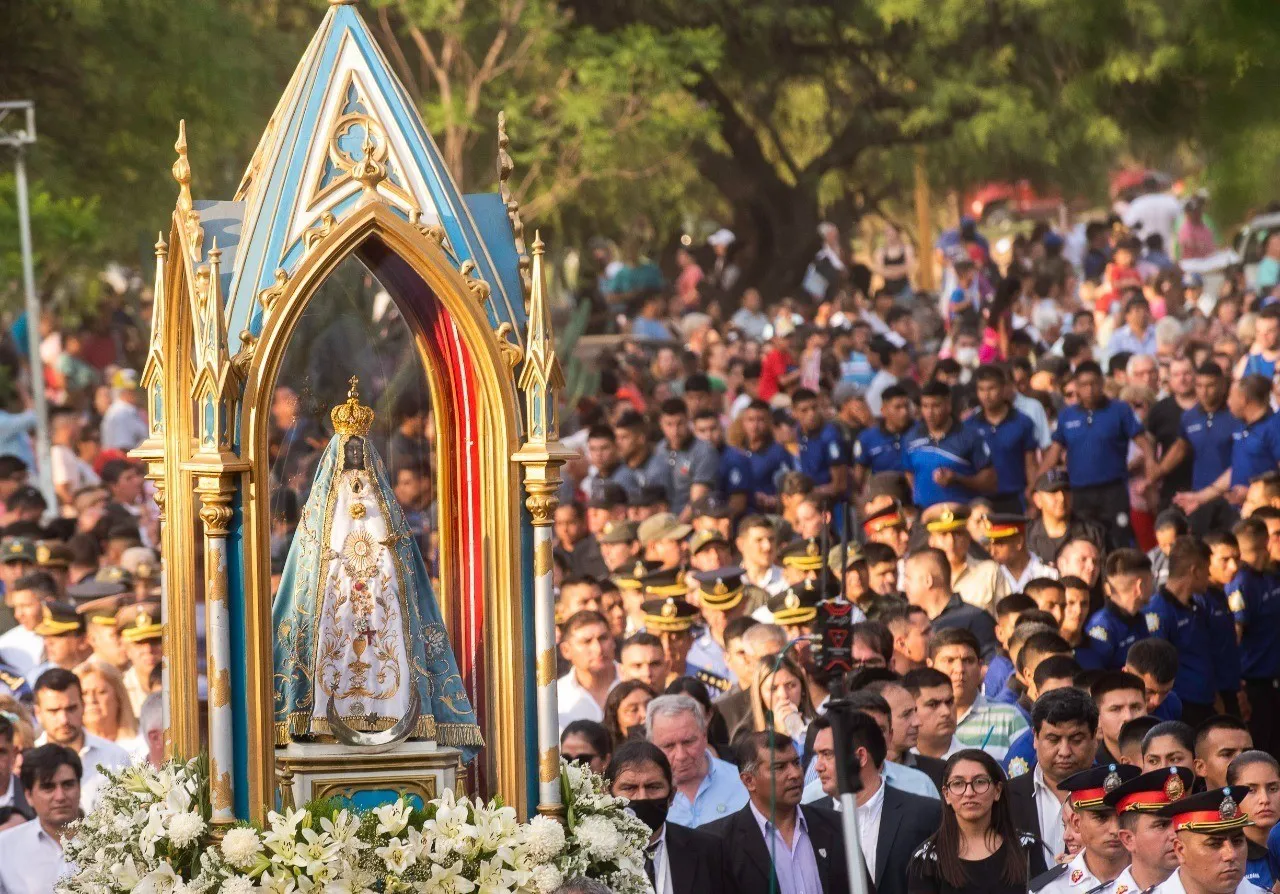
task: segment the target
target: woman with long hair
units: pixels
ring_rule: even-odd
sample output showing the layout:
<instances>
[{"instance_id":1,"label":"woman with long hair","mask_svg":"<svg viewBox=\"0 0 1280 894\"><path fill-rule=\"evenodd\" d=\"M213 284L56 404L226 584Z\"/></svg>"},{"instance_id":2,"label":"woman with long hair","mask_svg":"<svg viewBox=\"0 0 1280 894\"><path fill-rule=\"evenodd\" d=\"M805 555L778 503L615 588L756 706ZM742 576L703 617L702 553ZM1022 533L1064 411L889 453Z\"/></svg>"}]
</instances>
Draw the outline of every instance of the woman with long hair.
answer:
<instances>
[{"instance_id":1,"label":"woman with long hair","mask_svg":"<svg viewBox=\"0 0 1280 894\"><path fill-rule=\"evenodd\" d=\"M620 683L611 690L607 697L604 709L604 726L609 732L615 747L625 741L638 731L643 735L647 705L656 695L648 685L638 680L629 680Z\"/></svg>"},{"instance_id":2,"label":"woman with long hair","mask_svg":"<svg viewBox=\"0 0 1280 894\"><path fill-rule=\"evenodd\" d=\"M907 872L907 894L1024 894L1029 880L1046 870L1041 848L1035 838L1016 829L1005 794L1006 778L997 761L979 749L962 749L947 760L943 772L943 808L940 829L914 853Z\"/></svg>"},{"instance_id":3,"label":"woman with long hair","mask_svg":"<svg viewBox=\"0 0 1280 894\"><path fill-rule=\"evenodd\" d=\"M137 744L138 726L121 673L115 667L91 657L76 668L75 673L80 680L84 708L83 715L84 725L87 732L111 742L119 743L128 750Z\"/></svg>"},{"instance_id":4,"label":"woman with long hair","mask_svg":"<svg viewBox=\"0 0 1280 894\"><path fill-rule=\"evenodd\" d=\"M796 749L802 751L807 727L816 715L809 692L809 681L803 668L789 655L779 662L776 658L766 658L761 665L762 669L752 692L754 729L758 731L765 731L771 728L778 734L787 736L796 742Z\"/></svg>"}]
</instances>

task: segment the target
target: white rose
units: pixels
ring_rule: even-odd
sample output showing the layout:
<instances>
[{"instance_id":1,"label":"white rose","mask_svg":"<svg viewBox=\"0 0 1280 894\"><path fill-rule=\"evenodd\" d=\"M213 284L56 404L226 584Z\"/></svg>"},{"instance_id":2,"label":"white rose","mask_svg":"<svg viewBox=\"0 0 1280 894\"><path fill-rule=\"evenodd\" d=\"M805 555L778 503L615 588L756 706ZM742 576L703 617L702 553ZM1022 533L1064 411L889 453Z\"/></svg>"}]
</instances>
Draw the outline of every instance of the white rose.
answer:
<instances>
[{"instance_id":1,"label":"white rose","mask_svg":"<svg viewBox=\"0 0 1280 894\"><path fill-rule=\"evenodd\" d=\"M547 862L560 854L565 844L564 827L557 821L547 816L539 815L534 817L527 827L527 846L531 855L536 862Z\"/></svg>"},{"instance_id":2,"label":"white rose","mask_svg":"<svg viewBox=\"0 0 1280 894\"><path fill-rule=\"evenodd\" d=\"M563 884L564 878L558 868L552 864L545 864L534 869L532 874L534 884L539 894L551 894Z\"/></svg>"},{"instance_id":3,"label":"white rose","mask_svg":"<svg viewBox=\"0 0 1280 894\"><path fill-rule=\"evenodd\" d=\"M186 847L197 842L205 827L205 822L199 814L192 812L174 814L169 824L168 836L175 847L181 848Z\"/></svg>"},{"instance_id":4,"label":"white rose","mask_svg":"<svg viewBox=\"0 0 1280 894\"><path fill-rule=\"evenodd\" d=\"M221 846L222 856L235 868L241 870L248 870L255 862L257 857L262 851L262 844L256 831L250 828L239 827L228 830L223 839Z\"/></svg>"},{"instance_id":5,"label":"white rose","mask_svg":"<svg viewBox=\"0 0 1280 894\"><path fill-rule=\"evenodd\" d=\"M600 861L607 861L615 858L622 843L622 839L613 823L601 816L592 815L583 819L575 831L575 838L589 855Z\"/></svg>"}]
</instances>

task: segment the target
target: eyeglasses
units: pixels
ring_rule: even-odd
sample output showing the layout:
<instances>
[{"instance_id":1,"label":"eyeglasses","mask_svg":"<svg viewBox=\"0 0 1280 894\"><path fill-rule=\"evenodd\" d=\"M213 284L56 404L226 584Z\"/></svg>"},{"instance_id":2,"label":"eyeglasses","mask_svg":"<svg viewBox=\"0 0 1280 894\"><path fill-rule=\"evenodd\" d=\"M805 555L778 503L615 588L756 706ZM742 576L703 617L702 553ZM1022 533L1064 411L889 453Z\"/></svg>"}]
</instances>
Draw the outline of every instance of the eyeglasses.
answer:
<instances>
[{"instance_id":1,"label":"eyeglasses","mask_svg":"<svg viewBox=\"0 0 1280 894\"><path fill-rule=\"evenodd\" d=\"M576 754L562 753L562 758L571 763L579 763L588 764L599 757L593 753L584 753Z\"/></svg>"},{"instance_id":2,"label":"eyeglasses","mask_svg":"<svg viewBox=\"0 0 1280 894\"><path fill-rule=\"evenodd\" d=\"M984 794L991 789L993 782L989 776L981 776L970 780L955 778L947 781L945 787L948 792L956 797L964 794L970 787L974 793L979 795Z\"/></svg>"}]
</instances>

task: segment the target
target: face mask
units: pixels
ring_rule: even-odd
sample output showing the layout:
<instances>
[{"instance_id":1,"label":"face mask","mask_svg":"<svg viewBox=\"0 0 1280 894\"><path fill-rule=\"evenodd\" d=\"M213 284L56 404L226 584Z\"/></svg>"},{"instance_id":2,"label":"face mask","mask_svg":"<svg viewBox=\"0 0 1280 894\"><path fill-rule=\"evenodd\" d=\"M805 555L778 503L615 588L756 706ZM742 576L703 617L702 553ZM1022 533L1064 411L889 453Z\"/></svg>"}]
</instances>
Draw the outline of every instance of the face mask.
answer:
<instances>
[{"instance_id":1,"label":"face mask","mask_svg":"<svg viewBox=\"0 0 1280 894\"><path fill-rule=\"evenodd\" d=\"M639 799L631 800L628 805L638 819L645 823L654 833L665 823L669 808L669 798L657 798L655 799Z\"/></svg>"},{"instance_id":2,"label":"face mask","mask_svg":"<svg viewBox=\"0 0 1280 894\"><path fill-rule=\"evenodd\" d=\"M955 354L955 359L961 366L968 367L977 365L978 359L978 351L975 347L966 347L958 348Z\"/></svg>"}]
</instances>

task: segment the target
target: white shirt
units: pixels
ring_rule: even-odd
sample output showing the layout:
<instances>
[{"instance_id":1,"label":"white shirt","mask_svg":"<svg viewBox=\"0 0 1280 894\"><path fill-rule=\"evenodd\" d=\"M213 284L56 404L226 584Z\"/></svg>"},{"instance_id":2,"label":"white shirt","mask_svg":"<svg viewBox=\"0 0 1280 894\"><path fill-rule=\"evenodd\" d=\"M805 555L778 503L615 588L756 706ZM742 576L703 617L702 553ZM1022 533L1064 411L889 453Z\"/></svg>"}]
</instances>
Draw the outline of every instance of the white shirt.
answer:
<instances>
[{"instance_id":1,"label":"white shirt","mask_svg":"<svg viewBox=\"0 0 1280 894\"><path fill-rule=\"evenodd\" d=\"M15 670L24 675L44 660L44 645L43 638L33 632L19 625L0 635L0 659Z\"/></svg>"},{"instance_id":2,"label":"white shirt","mask_svg":"<svg viewBox=\"0 0 1280 894\"><path fill-rule=\"evenodd\" d=\"M744 581L765 591L771 596L776 595L786 590L789 586L784 577L781 567L774 565L762 577L753 579L749 574L744 574ZM759 607L752 614L752 618L762 623L773 623L773 616L766 604Z\"/></svg>"},{"instance_id":3,"label":"white shirt","mask_svg":"<svg viewBox=\"0 0 1280 894\"><path fill-rule=\"evenodd\" d=\"M1180 870L1175 870L1169 879L1155 888L1153 894L1186 894L1186 890L1180 878ZM1236 894L1266 894L1265 890L1244 879L1235 889Z\"/></svg>"},{"instance_id":4,"label":"white shirt","mask_svg":"<svg viewBox=\"0 0 1280 894\"><path fill-rule=\"evenodd\" d=\"M149 427L141 409L117 397L109 406L103 417L101 425L102 445L105 449L131 450L138 446L149 435Z\"/></svg>"},{"instance_id":5,"label":"white shirt","mask_svg":"<svg viewBox=\"0 0 1280 894\"><path fill-rule=\"evenodd\" d=\"M590 720L599 723L604 721L603 708L586 688L580 684L573 669L557 681L558 717L561 732L574 720ZM610 686L610 691L619 684L620 680L615 667L615 677Z\"/></svg>"},{"instance_id":6,"label":"white shirt","mask_svg":"<svg viewBox=\"0 0 1280 894\"><path fill-rule=\"evenodd\" d=\"M1038 763L1033 773L1033 794L1040 830L1040 838L1046 854L1046 863L1051 866L1056 862L1056 857L1065 850L1064 833L1062 825L1062 804L1045 780L1041 766Z\"/></svg>"},{"instance_id":7,"label":"white shirt","mask_svg":"<svg viewBox=\"0 0 1280 894\"><path fill-rule=\"evenodd\" d=\"M1144 241L1150 234L1157 233L1162 237L1164 251L1172 253L1174 246L1174 230L1182 209L1181 204L1175 196L1165 192L1145 194L1133 200L1129 205L1123 216L1125 224L1132 229L1136 228L1138 237Z\"/></svg>"},{"instance_id":8,"label":"white shirt","mask_svg":"<svg viewBox=\"0 0 1280 894\"><path fill-rule=\"evenodd\" d=\"M1003 579L1008 583L1010 593L1021 593L1028 582L1036 578L1043 577L1057 580L1059 576L1059 572L1054 566L1044 563L1033 553L1028 552L1030 559L1020 576L1015 577L1005 565L1000 565L1000 572Z\"/></svg>"},{"instance_id":9,"label":"white shirt","mask_svg":"<svg viewBox=\"0 0 1280 894\"><path fill-rule=\"evenodd\" d=\"M1140 894L1144 889L1137 884L1131 872L1132 865L1126 867L1120 875L1108 885L1098 890L1095 894Z\"/></svg>"},{"instance_id":10,"label":"white shirt","mask_svg":"<svg viewBox=\"0 0 1280 894\"><path fill-rule=\"evenodd\" d=\"M4 792L0 795L0 808L10 806L14 803L15 789L15 777L11 774L7 782L7 787Z\"/></svg>"},{"instance_id":11,"label":"white shirt","mask_svg":"<svg viewBox=\"0 0 1280 894\"><path fill-rule=\"evenodd\" d=\"M650 845L650 854L654 867L654 881L655 894L673 894L673 885L671 877L669 854L665 839L667 824L664 823L657 841Z\"/></svg>"},{"instance_id":12,"label":"white shirt","mask_svg":"<svg viewBox=\"0 0 1280 894\"><path fill-rule=\"evenodd\" d=\"M93 810L100 790L108 781L99 768L115 771L130 766L132 762L129 753L115 743L84 731L84 743L79 752L83 770L80 789L81 793L80 801L82 810L87 814ZM36 741L37 746L48 743L47 733L43 733Z\"/></svg>"},{"instance_id":13,"label":"white shirt","mask_svg":"<svg viewBox=\"0 0 1280 894\"><path fill-rule=\"evenodd\" d=\"M80 459L70 447L63 445L52 445L51 450L51 466L53 483L57 486L67 485L73 494L81 488L100 484L100 479L89 464Z\"/></svg>"},{"instance_id":14,"label":"white shirt","mask_svg":"<svg viewBox=\"0 0 1280 894\"><path fill-rule=\"evenodd\" d=\"M1013 400L1013 407L1017 410L1030 418L1034 425L1037 441L1042 450L1048 449L1052 439L1052 435L1045 410L1040 401L1016 391Z\"/></svg>"},{"instance_id":15,"label":"white shirt","mask_svg":"<svg viewBox=\"0 0 1280 894\"><path fill-rule=\"evenodd\" d=\"M880 417L882 408L882 394L887 388L898 383L899 379L884 369L879 369L868 386L865 396L869 408L873 416Z\"/></svg>"},{"instance_id":16,"label":"white shirt","mask_svg":"<svg viewBox=\"0 0 1280 894\"><path fill-rule=\"evenodd\" d=\"M1085 862L1085 851L1081 850L1067 866L1066 871L1040 890L1036 894L1083 894L1092 890L1100 885L1101 881L1094 876L1088 868Z\"/></svg>"},{"instance_id":17,"label":"white shirt","mask_svg":"<svg viewBox=\"0 0 1280 894\"><path fill-rule=\"evenodd\" d=\"M874 880L879 830L883 813L886 782L882 777L876 791L866 803L857 806L856 813L859 835L865 864Z\"/></svg>"},{"instance_id":18,"label":"white shirt","mask_svg":"<svg viewBox=\"0 0 1280 894\"><path fill-rule=\"evenodd\" d=\"M52 894L55 882L66 868L61 844L45 832L39 820L35 819L0 834L0 894Z\"/></svg>"}]
</instances>

